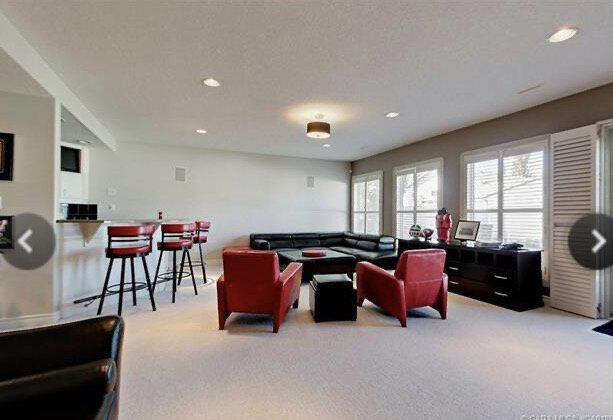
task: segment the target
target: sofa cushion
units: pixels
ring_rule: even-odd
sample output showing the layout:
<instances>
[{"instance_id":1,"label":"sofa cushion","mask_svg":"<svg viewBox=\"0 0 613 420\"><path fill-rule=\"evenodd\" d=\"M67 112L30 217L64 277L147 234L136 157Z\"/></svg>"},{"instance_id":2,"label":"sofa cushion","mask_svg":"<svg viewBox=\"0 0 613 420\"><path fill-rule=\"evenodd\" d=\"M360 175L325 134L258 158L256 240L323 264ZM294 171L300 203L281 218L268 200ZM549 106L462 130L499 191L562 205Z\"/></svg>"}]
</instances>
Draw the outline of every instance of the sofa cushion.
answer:
<instances>
[{"instance_id":1,"label":"sofa cushion","mask_svg":"<svg viewBox=\"0 0 613 420\"><path fill-rule=\"evenodd\" d=\"M274 250L280 248L288 248L292 247L291 234L251 234L250 239L253 249L263 249L254 247L254 240L264 240L269 242L270 246L268 249ZM262 246L261 242L259 245Z\"/></svg>"},{"instance_id":2,"label":"sofa cushion","mask_svg":"<svg viewBox=\"0 0 613 420\"><path fill-rule=\"evenodd\" d=\"M336 246L341 246L343 243L343 239L344 237L342 232L335 232L333 233L323 233L319 234L321 245L325 247Z\"/></svg>"},{"instance_id":3,"label":"sofa cushion","mask_svg":"<svg viewBox=\"0 0 613 420\"><path fill-rule=\"evenodd\" d=\"M270 243L266 240L260 239L256 239L251 241L251 248L259 250L270 250Z\"/></svg>"},{"instance_id":4,"label":"sofa cushion","mask_svg":"<svg viewBox=\"0 0 613 420\"><path fill-rule=\"evenodd\" d=\"M314 233L301 233L297 234L292 234L292 241L293 247L297 248L310 247L316 247L321 246L319 235Z\"/></svg>"},{"instance_id":5,"label":"sofa cushion","mask_svg":"<svg viewBox=\"0 0 613 420\"><path fill-rule=\"evenodd\" d=\"M357 245L359 239L359 235L356 234L351 232L345 232L344 234L344 238L342 246L346 247L350 247L354 248L358 246Z\"/></svg>"},{"instance_id":6,"label":"sofa cushion","mask_svg":"<svg viewBox=\"0 0 613 420\"><path fill-rule=\"evenodd\" d=\"M381 258L385 258L390 257L394 258L397 254L396 251L367 251L356 248L348 247L331 247L331 249L340 252L349 254L354 256L360 261L365 261L374 262Z\"/></svg>"},{"instance_id":7,"label":"sofa cushion","mask_svg":"<svg viewBox=\"0 0 613 420\"><path fill-rule=\"evenodd\" d=\"M373 251L377 250L378 246L378 242L376 242L365 240L359 240L357 243L356 247L360 249L369 251Z\"/></svg>"},{"instance_id":8,"label":"sofa cushion","mask_svg":"<svg viewBox=\"0 0 613 420\"><path fill-rule=\"evenodd\" d=\"M380 251L393 250L394 248L395 239L390 236L382 236L367 234L358 234L347 232L344 234L345 238L344 246L353 247L368 251Z\"/></svg>"}]
</instances>

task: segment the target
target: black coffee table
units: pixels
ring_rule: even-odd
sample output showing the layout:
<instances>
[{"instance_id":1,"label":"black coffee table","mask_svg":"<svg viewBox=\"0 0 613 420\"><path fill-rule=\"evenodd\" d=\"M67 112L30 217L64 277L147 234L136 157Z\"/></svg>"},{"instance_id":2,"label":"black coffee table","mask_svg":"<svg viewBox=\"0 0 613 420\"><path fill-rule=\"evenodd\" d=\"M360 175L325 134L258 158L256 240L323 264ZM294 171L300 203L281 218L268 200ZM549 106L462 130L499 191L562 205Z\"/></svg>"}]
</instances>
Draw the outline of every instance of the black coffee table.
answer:
<instances>
[{"instance_id":1,"label":"black coffee table","mask_svg":"<svg viewBox=\"0 0 613 420\"><path fill-rule=\"evenodd\" d=\"M356 259L354 256L335 251L329 249L325 249L326 255L318 257L307 257L302 255L302 250L298 249L289 249L285 250L278 250L278 254L281 266L285 266L292 262L298 262L303 264L303 281L310 281L314 274L346 274L350 277L352 277L355 269Z\"/></svg>"}]
</instances>

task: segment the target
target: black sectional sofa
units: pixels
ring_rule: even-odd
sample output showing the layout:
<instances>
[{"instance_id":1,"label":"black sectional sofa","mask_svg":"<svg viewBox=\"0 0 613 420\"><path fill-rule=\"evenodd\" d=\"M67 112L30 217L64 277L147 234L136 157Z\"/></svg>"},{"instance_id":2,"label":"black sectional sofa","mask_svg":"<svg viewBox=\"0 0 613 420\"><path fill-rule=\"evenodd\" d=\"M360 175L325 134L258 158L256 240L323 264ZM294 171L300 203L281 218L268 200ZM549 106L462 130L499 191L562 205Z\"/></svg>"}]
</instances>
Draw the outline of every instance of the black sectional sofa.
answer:
<instances>
[{"instance_id":1,"label":"black sectional sofa","mask_svg":"<svg viewBox=\"0 0 613 420\"><path fill-rule=\"evenodd\" d=\"M394 269L397 259L397 253L395 249L395 239L390 236L383 236L363 234L357 234L349 232L333 232L329 233L255 233L250 235L250 248L260 250L274 250L278 252L281 264L284 265L292 261L287 257L297 253L292 251L311 248L322 249L328 249L334 251L325 257L310 259L301 262L308 262L310 267L305 266L306 276L303 280L308 280L309 273L323 273L329 271L334 272L334 260L341 260L337 254L353 258L345 258L344 265L349 260L351 268L348 273L353 272L356 263L360 261L367 261L386 269Z\"/></svg>"}]
</instances>

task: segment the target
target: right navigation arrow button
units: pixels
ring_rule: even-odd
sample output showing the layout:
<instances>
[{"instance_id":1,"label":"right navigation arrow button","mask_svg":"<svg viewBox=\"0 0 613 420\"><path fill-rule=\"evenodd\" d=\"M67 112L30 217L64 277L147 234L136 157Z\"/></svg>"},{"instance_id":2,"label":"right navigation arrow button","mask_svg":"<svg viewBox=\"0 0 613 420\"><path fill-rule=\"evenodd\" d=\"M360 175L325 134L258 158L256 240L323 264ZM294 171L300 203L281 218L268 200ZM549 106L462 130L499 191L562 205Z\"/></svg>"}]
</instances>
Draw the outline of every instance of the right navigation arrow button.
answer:
<instances>
[{"instance_id":1,"label":"right navigation arrow button","mask_svg":"<svg viewBox=\"0 0 613 420\"><path fill-rule=\"evenodd\" d=\"M598 242L592 247L592 253L596 254L607 242L607 241L604 236L603 236L595 229L592 230L592 235L595 237Z\"/></svg>"},{"instance_id":2,"label":"right navigation arrow button","mask_svg":"<svg viewBox=\"0 0 613 420\"><path fill-rule=\"evenodd\" d=\"M570 230L568 237L568 248L573 259L582 266L589 269L598 270L609 267L613 264L613 218L604 214L587 214L574 223ZM563 252L556 243L557 238L555 235L552 246L560 251L560 257L563 258Z\"/></svg>"}]
</instances>

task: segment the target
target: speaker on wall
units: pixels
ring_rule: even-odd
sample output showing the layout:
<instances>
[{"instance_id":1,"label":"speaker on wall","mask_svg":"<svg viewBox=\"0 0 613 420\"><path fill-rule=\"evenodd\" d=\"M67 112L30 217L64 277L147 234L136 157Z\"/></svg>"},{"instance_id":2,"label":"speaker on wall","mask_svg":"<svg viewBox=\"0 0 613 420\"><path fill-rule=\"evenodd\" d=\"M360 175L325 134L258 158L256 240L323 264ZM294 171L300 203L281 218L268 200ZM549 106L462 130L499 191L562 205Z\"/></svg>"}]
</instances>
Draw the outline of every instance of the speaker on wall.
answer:
<instances>
[{"instance_id":1,"label":"speaker on wall","mask_svg":"<svg viewBox=\"0 0 613 420\"><path fill-rule=\"evenodd\" d=\"M314 188L315 184L315 180L314 176L307 176L307 187L310 188Z\"/></svg>"},{"instance_id":2,"label":"speaker on wall","mask_svg":"<svg viewBox=\"0 0 613 420\"><path fill-rule=\"evenodd\" d=\"M175 181L178 182L186 182L186 175L187 169L184 167L175 167Z\"/></svg>"}]
</instances>

